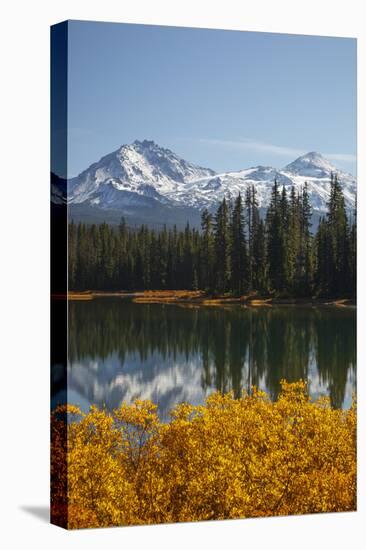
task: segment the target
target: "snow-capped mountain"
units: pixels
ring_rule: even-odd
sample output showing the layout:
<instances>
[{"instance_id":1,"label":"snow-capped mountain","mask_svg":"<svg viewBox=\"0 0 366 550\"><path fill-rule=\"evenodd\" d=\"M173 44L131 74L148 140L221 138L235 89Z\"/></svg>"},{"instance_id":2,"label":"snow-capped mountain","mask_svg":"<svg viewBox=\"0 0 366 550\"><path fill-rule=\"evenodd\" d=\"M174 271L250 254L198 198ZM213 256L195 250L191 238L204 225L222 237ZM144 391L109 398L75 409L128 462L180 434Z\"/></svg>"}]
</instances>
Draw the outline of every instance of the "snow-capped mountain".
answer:
<instances>
[{"instance_id":1,"label":"snow-capped mountain","mask_svg":"<svg viewBox=\"0 0 366 550\"><path fill-rule=\"evenodd\" d=\"M70 203L82 203L89 200L91 204L98 204L102 206L119 203L125 192L155 198L162 200L174 198L174 194L178 191L180 187L203 178L210 178L216 174L213 170L197 167L182 159L171 151L160 147L152 141L146 141L141 142L136 140L132 145L124 145L114 152L102 158L99 162L92 165L77 177L70 180Z\"/></svg>"},{"instance_id":2,"label":"snow-capped mountain","mask_svg":"<svg viewBox=\"0 0 366 550\"><path fill-rule=\"evenodd\" d=\"M353 176L339 170L319 153L311 152L298 158L280 170L267 166L258 166L234 172L217 173L210 169L194 165L186 161L168 149L162 148L152 141L143 140L124 145L93 164L79 175L68 182L68 202L72 216L77 218L87 211L86 217L109 220L110 215L138 220L147 219L147 223L163 223L180 215L191 221L199 219L199 212L205 207L213 210L224 197L233 198L240 192L244 195L246 188L253 184L256 188L259 207L265 210L269 203L272 185L275 179L289 191L293 185L298 191L307 181L312 206L315 214L319 216L325 212L329 194L331 173L337 174L343 188L347 207L351 209L355 205L356 181ZM169 219L163 219L166 213Z\"/></svg>"}]
</instances>

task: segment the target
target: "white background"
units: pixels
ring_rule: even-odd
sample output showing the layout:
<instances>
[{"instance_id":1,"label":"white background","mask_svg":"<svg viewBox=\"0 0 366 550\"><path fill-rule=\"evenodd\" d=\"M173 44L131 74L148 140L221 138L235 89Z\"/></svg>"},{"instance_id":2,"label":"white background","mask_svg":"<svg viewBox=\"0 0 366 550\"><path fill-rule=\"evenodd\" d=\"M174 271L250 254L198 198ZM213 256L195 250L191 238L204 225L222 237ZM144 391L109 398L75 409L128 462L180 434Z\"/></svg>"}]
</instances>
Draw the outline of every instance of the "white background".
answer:
<instances>
[{"instance_id":1,"label":"white background","mask_svg":"<svg viewBox=\"0 0 366 550\"><path fill-rule=\"evenodd\" d=\"M295 0L214 1L148 0L144 1L80 0L10 0L2 3L0 65L1 152L0 185L1 258L0 315L1 324L0 469L0 539L3 548L65 548L90 549L115 546L119 548L210 548L236 547L296 549L311 548L351 549L365 547L366 502L365 355L365 255L362 250L365 237L365 165L366 33L361 1ZM358 143L359 266L358 334L359 338L358 373L359 428L359 497L357 513L251 520L243 520L164 526L121 528L68 532L48 524L46 508L49 496L49 297L49 25L67 19L85 19L310 34L358 37L358 110L359 130Z\"/></svg>"}]
</instances>

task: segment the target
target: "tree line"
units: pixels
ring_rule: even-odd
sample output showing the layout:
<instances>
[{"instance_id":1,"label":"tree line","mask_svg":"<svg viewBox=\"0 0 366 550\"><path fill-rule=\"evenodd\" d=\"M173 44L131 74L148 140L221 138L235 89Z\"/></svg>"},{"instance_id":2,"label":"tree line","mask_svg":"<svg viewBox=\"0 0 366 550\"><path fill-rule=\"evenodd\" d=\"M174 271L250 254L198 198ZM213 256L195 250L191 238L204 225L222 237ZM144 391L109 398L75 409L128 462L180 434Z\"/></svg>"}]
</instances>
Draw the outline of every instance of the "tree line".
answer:
<instances>
[{"instance_id":1,"label":"tree line","mask_svg":"<svg viewBox=\"0 0 366 550\"><path fill-rule=\"evenodd\" d=\"M69 223L68 255L69 261L69 290L119 290L176 289L203 290L213 294L229 293L235 295L253 293L297 297L320 296L343 297L356 297L356 214L347 213L341 185L336 175L332 175L326 215L321 219L315 234L311 230L312 211L307 183L298 193L293 186L289 193L274 180L270 202L265 218L261 219L254 185L248 188L243 198L240 193L232 203L224 198L214 213L204 209L201 218L201 229L192 228L188 223L183 231L175 227L158 230L142 225L138 229L129 227L123 219L118 227L102 224Z\"/></svg>"}]
</instances>

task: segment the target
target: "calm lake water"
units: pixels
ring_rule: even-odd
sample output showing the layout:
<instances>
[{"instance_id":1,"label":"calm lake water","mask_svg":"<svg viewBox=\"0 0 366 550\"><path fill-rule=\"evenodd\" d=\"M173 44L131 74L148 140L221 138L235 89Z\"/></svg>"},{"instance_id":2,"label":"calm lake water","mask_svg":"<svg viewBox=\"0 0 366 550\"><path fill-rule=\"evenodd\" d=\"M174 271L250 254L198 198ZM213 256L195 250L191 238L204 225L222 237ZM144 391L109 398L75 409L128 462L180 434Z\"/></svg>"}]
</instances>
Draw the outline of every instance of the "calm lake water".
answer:
<instances>
[{"instance_id":1,"label":"calm lake water","mask_svg":"<svg viewBox=\"0 0 366 550\"><path fill-rule=\"evenodd\" d=\"M236 396L253 385L265 390L275 399L278 393L281 379L293 380L308 379L311 396L329 395L333 406L348 408L356 388L356 310L352 308L282 306L270 308L246 308L241 306L219 307L182 307L174 305L148 304L134 304L118 298L100 298L89 301L73 301L69 303L69 335L68 400L87 410L92 403L111 409L118 407L122 401L131 402L137 398L150 399L158 404L160 416L164 419L171 408L178 403L185 401L195 404L202 403L211 392L233 390ZM53 401L55 405L59 396L55 395Z\"/></svg>"}]
</instances>

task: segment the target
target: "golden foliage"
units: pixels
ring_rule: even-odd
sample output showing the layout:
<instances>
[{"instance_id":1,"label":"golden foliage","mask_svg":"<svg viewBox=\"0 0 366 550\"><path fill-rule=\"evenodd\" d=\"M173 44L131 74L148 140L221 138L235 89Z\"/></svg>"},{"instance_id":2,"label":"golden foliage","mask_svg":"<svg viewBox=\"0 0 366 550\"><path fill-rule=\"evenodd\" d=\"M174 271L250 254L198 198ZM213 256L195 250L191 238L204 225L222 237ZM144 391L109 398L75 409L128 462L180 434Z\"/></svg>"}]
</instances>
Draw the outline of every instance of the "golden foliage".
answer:
<instances>
[{"instance_id":1,"label":"golden foliage","mask_svg":"<svg viewBox=\"0 0 366 550\"><path fill-rule=\"evenodd\" d=\"M310 402L304 382L290 384L283 382L281 394L276 402L271 402L264 392L255 390L251 396L245 394L239 399L217 393L210 396L204 406L179 405L171 413L171 420L167 423L159 422L155 405L148 401L137 401L130 406L124 404L112 413L92 407L87 415L82 414L78 408L70 406L56 409L52 415L52 513L57 522L72 528L252 517L353 510L356 506L356 405L345 411L332 409L327 399ZM58 517L67 509L62 523Z\"/></svg>"}]
</instances>

